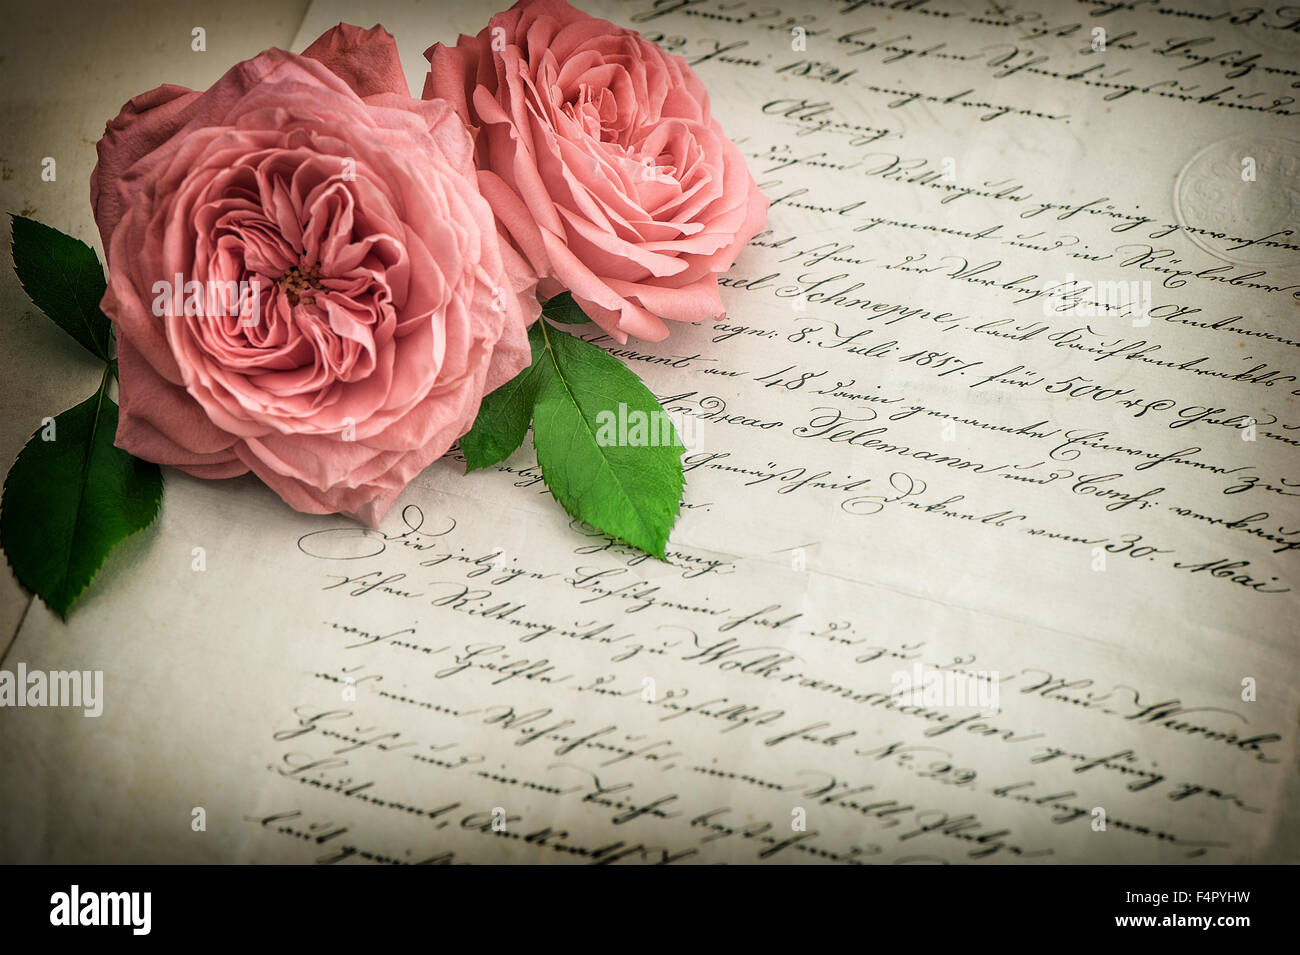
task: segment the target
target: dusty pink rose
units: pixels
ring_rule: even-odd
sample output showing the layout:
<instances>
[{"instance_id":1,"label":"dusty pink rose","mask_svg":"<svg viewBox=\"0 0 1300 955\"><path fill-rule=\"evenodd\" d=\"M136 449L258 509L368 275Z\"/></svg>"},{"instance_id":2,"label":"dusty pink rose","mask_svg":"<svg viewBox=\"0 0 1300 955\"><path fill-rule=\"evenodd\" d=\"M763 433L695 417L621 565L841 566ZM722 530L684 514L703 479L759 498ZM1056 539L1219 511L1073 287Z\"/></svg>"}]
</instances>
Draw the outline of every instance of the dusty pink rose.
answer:
<instances>
[{"instance_id":1,"label":"dusty pink rose","mask_svg":"<svg viewBox=\"0 0 1300 955\"><path fill-rule=\"evenodd\" d=\"M481 186L511 239L538 271L546 295L568 288L588 315L620 343L630 335L653 342L669 332L661 318L692 322L723 315L716 275L730 268L740 250L761 228L768 210L738 150L711 116L707 92L689 65L633 32L591 17L560 0L524 0L497 16L475 37L461 36L454 48L435 43L426 53L431 65L423 96L450 101L475 131Z\"/></svg>"},{"instance_id":2,"label":"dusty pink rose","mask_svg":"<svg viewBox=\"0 0 1300 955\"><path fill-rule=\"evenodd\" d=\"M102 307L116 326L120 372L119 446L137 456L210 479L253 472L294 508L311 513L341 512L374 526L405 485L471 427L483 395L528 366L526 327L537 315L534 272L500 239L490 208L477 188L472 140L448 103L410 98L392 36L340 24L298 56L274 48L234 67L205 93L169 85L135 97L107 126L91 181L92 204L107 255L110 279Z\"/></svg>"}]
</instances>

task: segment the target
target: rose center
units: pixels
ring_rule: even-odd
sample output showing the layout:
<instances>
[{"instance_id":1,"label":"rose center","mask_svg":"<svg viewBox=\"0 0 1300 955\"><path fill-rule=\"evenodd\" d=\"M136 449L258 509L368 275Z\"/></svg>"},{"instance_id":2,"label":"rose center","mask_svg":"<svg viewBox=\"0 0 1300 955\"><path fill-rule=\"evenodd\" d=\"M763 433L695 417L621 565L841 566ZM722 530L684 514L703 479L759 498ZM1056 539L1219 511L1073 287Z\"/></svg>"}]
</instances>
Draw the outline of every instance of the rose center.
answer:
<instances>
[{"instance_id":1,"label":"rose center","mask_svg":"<svg viewBox=\"0 0 1300 955\"><path fill-rule=\"evenodd\" d=\"M563 106L569 115L577 121L592 138L602 142L619 142L620 130L617 102L610 90L602 88L595 88L583 82L579 88L577 96L567 101Z\"/></svg>"},{"instance_id":2,"label":"rose center","mask_svg":"<svg viewBox=\"0 0 1300 955\"><path fill-rule=\"evenodd\" d=\"M287 297L291 305L309 304L314 301L314 292L322 290L320 267L318 264L309 266L295 266L287 270L277 281L281 290Z\"/></svg>"}]
</instances>

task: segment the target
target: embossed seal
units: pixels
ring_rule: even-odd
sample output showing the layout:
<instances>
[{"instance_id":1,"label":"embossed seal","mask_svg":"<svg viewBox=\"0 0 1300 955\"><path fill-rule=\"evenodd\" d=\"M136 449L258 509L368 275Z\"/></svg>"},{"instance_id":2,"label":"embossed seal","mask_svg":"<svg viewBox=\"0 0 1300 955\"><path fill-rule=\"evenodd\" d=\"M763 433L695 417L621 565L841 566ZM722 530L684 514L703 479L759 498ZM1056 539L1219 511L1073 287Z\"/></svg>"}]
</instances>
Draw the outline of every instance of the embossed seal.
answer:
<instances>
[{"instance_id":1,"label":"embossed seal","mask_svg":"<svg viewBox=\"0 0 1300 955\"><path fill-rule=\"evenodd\" d=\"M1185 165L1174 185L1174 207L1177 220L1197 247L1222 260L1246 266L1265 266L1297 261L1298 253L1285 246L1300 246L1300 142L1271 136L1249 135L1221 140L1202 149Z\"/></svg>"}]
</instances>

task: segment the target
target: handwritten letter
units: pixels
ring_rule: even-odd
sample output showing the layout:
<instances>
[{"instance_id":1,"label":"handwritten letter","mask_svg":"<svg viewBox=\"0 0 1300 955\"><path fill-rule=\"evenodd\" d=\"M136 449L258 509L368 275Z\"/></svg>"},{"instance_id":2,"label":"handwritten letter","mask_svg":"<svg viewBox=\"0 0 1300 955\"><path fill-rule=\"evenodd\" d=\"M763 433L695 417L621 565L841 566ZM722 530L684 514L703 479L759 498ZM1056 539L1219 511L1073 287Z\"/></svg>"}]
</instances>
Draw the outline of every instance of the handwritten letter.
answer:
<instances>
[{"instance_id":1,"label":"handwritten letter","mask_svg":"<svg viewBox=\"0 0 1300 955\"><path fill-rule=\"evenodd\" d=\"M659 397L686 440L687 497L664 564L567 520L544 487L529 445L491 472L465 476L455 451L409 488L378 533L292 513L252 481L203 483L171 472L163 517L64 626L36 604L4 665L105 671L103 713L0 710L3 801L31 826L0 829L0 857L65 861L748 863L1195 862L1296 861L1300 508L1300 154L1295 62L1300 22L1283 8L1232 13L1227 4L1061 2L1049 4L849 0L781 6L749 0L605 0L586 9L637 29L694 64L772 206L768 225L724 279L725 320L674 328L665 343L616 345L591 326L573 329L626 361ZM476 2L445 9L393 0L377 5L418 91L428 43L482 27L495 6ZM316 0L300 33L307 40L347 15L347 4Z\"/></svg>"}]
</instances>

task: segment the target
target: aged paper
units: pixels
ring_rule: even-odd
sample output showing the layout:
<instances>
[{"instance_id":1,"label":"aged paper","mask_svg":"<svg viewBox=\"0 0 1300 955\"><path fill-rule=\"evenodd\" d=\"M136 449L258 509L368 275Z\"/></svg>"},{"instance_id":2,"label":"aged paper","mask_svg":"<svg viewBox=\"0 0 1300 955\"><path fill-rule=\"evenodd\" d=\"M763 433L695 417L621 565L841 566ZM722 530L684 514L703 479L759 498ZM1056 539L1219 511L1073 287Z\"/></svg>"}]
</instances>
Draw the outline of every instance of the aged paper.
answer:
<instances>
[{"instance_id":1,"label":"aged paper","mask_svg":"<svg viewBox=\"0 0 1300 955\"><path fill-rule=\"evenodd\" d=\"M587 8L653 37L694 64L772 206L768 226L725 278L723 323L675 328L665 343L618 345L587 331L641 374L687 438L687 492L665 565L571 524L545 490L528 446L491 473L463 476L455 453L422 474L376 533L291 512L252 480L204 483L170 471L160 524L128 545L65 626L35 604L2 667L103 672L103 715L37 707L0 710L0 857L29 861L787 863L1296 861L1296 769L1300 394L1296 29L1278 14L1193 16L1190 5L907 3L826 2L787 9L739 0L639 0ZM482 27L495 7L473 1L446 8L392 0L367 11L397 36L413 91L422 88L424 47ZM294 48L351 14L347 4L317 0Z\"/></svg>"}]
</instances>

